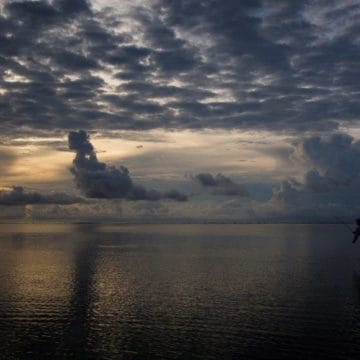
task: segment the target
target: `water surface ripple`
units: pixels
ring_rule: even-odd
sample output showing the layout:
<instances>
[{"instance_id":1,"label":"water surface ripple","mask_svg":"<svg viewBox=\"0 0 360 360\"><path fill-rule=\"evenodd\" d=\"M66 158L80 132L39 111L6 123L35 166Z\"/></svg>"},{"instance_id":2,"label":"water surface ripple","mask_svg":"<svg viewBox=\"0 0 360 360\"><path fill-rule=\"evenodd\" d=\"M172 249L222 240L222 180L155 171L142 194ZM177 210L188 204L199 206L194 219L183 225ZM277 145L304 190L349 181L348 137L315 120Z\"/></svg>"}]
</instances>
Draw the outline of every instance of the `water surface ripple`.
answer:
<instances>
[{"instance_id":1,"label":"water surface ripple","mask_svg":"<svg viewBox=\"0 0 360 360\"><path fill-rule=\"evenodd\" d=\"M360 248L351 244L351 234L337 225L136 225L0 224L0 359L279 359L360 359Z\"/></svg>"}]
</instances>

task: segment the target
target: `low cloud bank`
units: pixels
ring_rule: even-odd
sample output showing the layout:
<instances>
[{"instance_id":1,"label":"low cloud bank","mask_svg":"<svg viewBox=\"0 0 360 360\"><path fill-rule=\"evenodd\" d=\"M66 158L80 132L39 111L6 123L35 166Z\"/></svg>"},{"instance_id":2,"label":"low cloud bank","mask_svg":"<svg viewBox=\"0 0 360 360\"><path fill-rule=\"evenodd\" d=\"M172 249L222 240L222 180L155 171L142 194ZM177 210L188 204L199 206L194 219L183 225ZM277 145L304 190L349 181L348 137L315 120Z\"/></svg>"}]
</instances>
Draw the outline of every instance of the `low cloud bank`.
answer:
<instances>
[{"instance_id":1,"label":"low cloud bank","mask_svg":"<svg viewBox=\"0 0 360 360\"><path fill-rule=\"evenodd\" d=\"M195 182L199 183L203 187L211 190L211 193L215 195L236 196L240 196L245 197L249 196L249 193L245 186L234 182L228 177L224 176L223 174L219 173L215 176L209 173L200 173L192 177Z\"/></svg>"},{"instance_id":2,"label":"low cloud bank","mask_svg":"<svg viewBox=\"0 0 360 360\"><path fill-rule=\"evenodd\" d=\"M352 136L342 133L338 133L327 137L313 136L296 145L296 156L307 165L310 169L306 171L302 181L291 179L285 180L275 192L277 198L289 201L300 196L305 193L331 193L360 186L360 142L355 140Z\"/></svg>"},{"instance_id":3,"label":"low cloud bank","mask_svg":"<svg viewBox=\"0 0 360 360\"><path fill-rule=\"evenodd\" d=\"M86 131L81 130L79 131L71 131L68 137L69 145L69 149L75 151L76 155L73 161L73 165L70 170L74 177L76 185L85 196L89 198L103 198L107 199L120 198L131 200L146 200L155 201L163 199L169 199L177 201L187 201L187 196L176 190L172 190L165 192L161 192L146 188L133 182L128 169L123 166L117 167L109 165L99 161L94 148Z\"/></svg>"},{"instance_id":4,"label":"low cloud bank","mask_svg":"<svg viewBox=\"0 0 360 360\"><path fill-rule=\"evenodd\" d=\"M347 187L359 182L360 178L360 141L355 141L353 137L347 134L340 133L334 134L328 138L323 138L316 136L311 137L307 139L298 147L298 151L302 156L310 165L313 168L305 174L305 186L315 192L325 192L333 190L339 187Z\"/></svg>"},{"instance_id":5,"label":"low cloud bank","mask_svg":"<svg viewBox=\"0 0 360 360\"><path fill-rule=\"evenodd\" d=\"M63 193L56 193L44 194L37 192L29 192L25 191L23 187L19 186L15 186L10 190L0 190L0 205L15 206L19 205L42 204L47 204L68 205L83 202L83 199Z\"/></svg>"},{"instance_id":6,"label":"low cloud bank","mask_svg":"<svg viewBox=\"0 0 360 360\"><path fill-rule=\"evenodd\" d=\"M360 210L358 190L360 185L360 142L355 140L352 136L342 133L338 133L327 137L314 136L307 138L295 146L295 157L308 167L301 180L292 178L283 181L274 189L272 199L266 205L270 211L276 209L286 211L286 215L297 214L306 215L312 218L322 218L333 221L333 215L341 215L350 219L358 214Z\"/></svg>"}]
</instances>

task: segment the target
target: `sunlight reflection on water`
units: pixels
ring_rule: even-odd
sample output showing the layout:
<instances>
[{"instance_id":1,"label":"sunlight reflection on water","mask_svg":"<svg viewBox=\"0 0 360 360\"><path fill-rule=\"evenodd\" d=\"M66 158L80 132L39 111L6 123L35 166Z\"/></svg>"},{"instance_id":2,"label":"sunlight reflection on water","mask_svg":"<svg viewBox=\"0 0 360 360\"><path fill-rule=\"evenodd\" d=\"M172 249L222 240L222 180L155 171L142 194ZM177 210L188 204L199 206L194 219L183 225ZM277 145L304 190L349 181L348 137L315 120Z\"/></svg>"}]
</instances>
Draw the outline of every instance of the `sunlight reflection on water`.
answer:
<instances>
[{"instance_id":1,"label":"sunlight reflection on water","mask_svg":"<svg viewBox=\"0 0 360 360\"><path fill-rule=\"evenodd\" d=\"M128 359L161 358L206 358L210 359L233 358L357 358L360 354L360 327L359 278L355 270L360 257L348 236L341 227L334 225L145 225L41 224L1 224L0 229L0 348L3 359L75 358Z\"/></svg>"}]
</instances>

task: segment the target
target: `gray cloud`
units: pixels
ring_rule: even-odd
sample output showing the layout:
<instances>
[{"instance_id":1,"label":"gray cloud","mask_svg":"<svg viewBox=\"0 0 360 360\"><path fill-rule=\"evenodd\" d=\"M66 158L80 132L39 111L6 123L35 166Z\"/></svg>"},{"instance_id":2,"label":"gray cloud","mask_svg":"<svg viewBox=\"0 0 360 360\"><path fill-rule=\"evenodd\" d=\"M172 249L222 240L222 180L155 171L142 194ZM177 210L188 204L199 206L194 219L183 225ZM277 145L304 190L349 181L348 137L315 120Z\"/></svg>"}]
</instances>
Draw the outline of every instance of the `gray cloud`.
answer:
<instances>
[{"instance_id":1,"label":"gray cloud","mask_svg":"<svg viewBox=\"0 0 360 360\"><path fill-rule=\"evenodd\" d=\"M169 199L179 201L187 201L187 196L175 190L164 192L148 189L140 185L134 183L127 168L123 166L117 167L111 166L99 161L95 152L94 148L89 139L89 135L84 131L81 130L77 132L73 131L69 133L69 149L75 151L76 154L71 171L74 176L77 187L89 198L122 198L130 200L147 200L154 201L164 199Z\"/></svg>"},{"instance_id":2,"label":"gray cloud","mask_svg":"<svg viewBox=\"0 0 360 360\"><path fill-rule=\"evenodd\" d=\"M349 2L341 6L336 2L278 1L258 0L254 1L216 0L207 2L167 0L151 1L148 7L137 7L118 18L107 10L97 11L92 8L90 1L79 0L5 1L0 18L0 87L3 93L0 97L0 129L11 136L15 131L42 129L53 131L81 128L106 130L113 129L190 128L261 129L302 132L332 130L342 125L355 125L359 115L359 105L357 100L359 71L357 63L360 53L358 41L359 29L356 20L360 5ZM108 81L112 76L112 81L123 80L116 90L109 90ZM131 23L133 28L122 26L122 22ZM106 79L102 79L101 73L107 73Z\"/></svg>"},{"instance_id":3,"label":"gray cloud","mask_svg":"<svg viewBox=\"0 0 360 360\"><path fill-rule=\"evenodd\" d=\"M321 187L319 183L321 181L325 188L343 186L348 186L360 180L360 141L355 141L352 136L342 133L334 134L327 138L322 138L318 136L310 137L297 146L298 155L302 156L307 163L314 168L306 176L305 181L308 186ZM326 187L326 181L328 184Z\"/></svg>"},{"instance_id":4,"label":"gray cloud","mask_svg":"<svg viewBox=\"0 0 360 360\"><path fill-rule=\"evenodd\" d=\"M69 195L64 193L56 193L44 194L37 192L29 192L25 191L23 187L19 186L15 186L10 190L0 190L0 205L9 206L14 206L32 204L50 204L67 205L84 202L83 199L78 197Z\"/></svg>"},{"instance_id":5,"label":"gray cloud","mask_svg":"<svg viewBox=\"0 0 360 360\"><path fill-rule=\"evenodd\" d=\"M209 173L201 173L192 177L195 181L199 183L203 188L211 189L212 194L216 195L237 196L249 196L249 193L245 186L234 182L229 178L220 173L215 176Z\"/></svg>"},{"instance_id":6,"label":"gray cloud","mask_svg":"<svg viewBox=\"0 0 360 360\"><path fill-rule=\"evenodd\" d=\"M272 203L279 202L288 208L292 212L310 214L315 217L321 216L321 213L316 215L317 210L327 214L343 213L350 216L358 211L360 198L358 191L360 184L360 145L359 141L355 141L350 135L340 133L326 137L312 136L296 144L296 156L302 160L309 169L305 173L302 180L290 179L284 181L274 189L273 194Z\"/></svg>"}]
</instances>

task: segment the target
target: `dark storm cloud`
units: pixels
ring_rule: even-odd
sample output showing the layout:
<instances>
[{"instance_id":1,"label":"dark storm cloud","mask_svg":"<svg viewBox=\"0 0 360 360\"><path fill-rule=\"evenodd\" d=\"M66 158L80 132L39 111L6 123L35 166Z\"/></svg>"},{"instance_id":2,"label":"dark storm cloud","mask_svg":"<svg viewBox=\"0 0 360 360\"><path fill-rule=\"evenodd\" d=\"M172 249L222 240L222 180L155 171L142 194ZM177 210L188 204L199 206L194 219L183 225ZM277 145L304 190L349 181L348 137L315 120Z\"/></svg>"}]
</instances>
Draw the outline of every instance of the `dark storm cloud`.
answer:
<instances>
[{"instance_id":1,"label":"dark storm cloud","mask_svg":"<svg viewBox=\"0 0 360 360\"><path fill-rule=\"evenodd\" d=\"M122 198L130 200L147 200L154 201L164 199L169 199L179 201L186 201L187 197L183 194L175 190L161 193L155 190L147 189L140 185L134 183L127 168L123 166L118 167L110 166L98 160L94 148L89 139L89 135L85 131L69 132L69 149L76 152L76 156L71 167L71 171L74 176L77 187L89 198Z\"/></svg>"},{"instance_id":2,"label":"dark storm cloud","mask_svg":"<svg viewBox=\"0 0 360 360\"><path fill-rule=\"evenodd\" d=\"M216 195L237 196L249 196L249 193L245 186L234 182L229 178L220 173L215 176L209 173L201 173L194 176L193 175L193 179L205 188L211 190L212 194Z\"/></svg>"},{"instance_id":3,"label":"dark storm cloud","mask_svg":"<svg viewBox=\"0 0 360 360\"><path fill-rule=\"evenodd\" d=\"M133 8L117 18L111 10L95 11L90 1L79 0L5 1L0 17L0 129L10 135L14 130L45 129L52 131L77 128L109 130L115 129L189 128L261 129L304 132L329 130L356 123L360 110L357 99L359 71L357 64L360 54L358 38L360 30L357 22L360 6L357 2L266 0L237 1L233 0L200 1L196 0L159 0L146 7Z\"/></svg>"},{"instance_id":4,"label":"dark storm cloud","mask_svg":"<svg viewBox=\"0 0 360 360\"><path fill-rule=\"evenodd\" d=\"M29 192L25 191L23 187L19 186L15 186L10 190L0 190L0 205L9 206L14 206L32 204L47 204L68 205L83 202L83 199L63 193L56 193L44 194L37 192Z\"/></svg>"}]
</instances>

